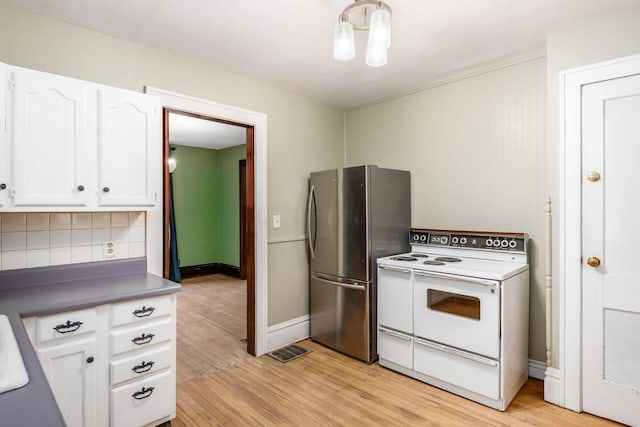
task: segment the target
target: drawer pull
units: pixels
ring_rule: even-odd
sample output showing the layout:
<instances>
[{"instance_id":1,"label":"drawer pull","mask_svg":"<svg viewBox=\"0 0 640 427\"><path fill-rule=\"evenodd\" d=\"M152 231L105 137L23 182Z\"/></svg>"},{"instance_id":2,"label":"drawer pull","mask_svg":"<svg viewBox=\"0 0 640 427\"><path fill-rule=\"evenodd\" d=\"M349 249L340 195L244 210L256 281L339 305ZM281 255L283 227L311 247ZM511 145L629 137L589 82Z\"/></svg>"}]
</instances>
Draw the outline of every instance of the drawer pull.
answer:
<instances>
[{"instance_id":1,"label":"drawer pull","mask_svg":"<svg viewBox=\"0 0 640 427\"><path fill-rule=\"evenodd\" d=\"M152 368L155 363L154 361L148 361L150 362L143 361L141 364L137 365L132 368L132 371L139 374L139 373L143 373L148 371Z\"/></svg>"},{"instance_id":2,"label":"drawer pull","mask_svg":"<svg viewBox=\"0 0 640 427\"><path fill-rule=\"evenodd\" d=\"M143 306L142 308L135 310L132 314L137 317L141 318L150 316L154 311L156 307L147 307Z\"/></svg>"},{"instance_id":3,"label":"drawer pull","mask_svg":"<svg viewBox=\"0 0 640 427\"><path fill-rule=\"evenodd\" d=\"M137 345L142 345L147 344L153 340L154 334L147 334L143 333L141 336L133 338L132 342Z\"/></svg>"},{"instance_id":4,"label":"drawer pull","mask_svg":"<svg viewBox=\"0 0 640 427\"><path fill-rule=\"evenodd\" d=\"M63 334L73 332L78 330L83 323L84 322L78 321L72 322L68 320L65 324L60 324L52 328L57 332Z\"/></svg>"},{"instance_id":5,"label":"drawer pull","mask_svg":"<svg viewBox=\"0 0 640 427\"><path fill-rule=\"evenodd\" d=\"M142 400L147 398L151 396L155 388L153 387L148 387L150 388L143 387L142 389L132 394L132 397L137 400Z\"/></svg>"}]
</instances>

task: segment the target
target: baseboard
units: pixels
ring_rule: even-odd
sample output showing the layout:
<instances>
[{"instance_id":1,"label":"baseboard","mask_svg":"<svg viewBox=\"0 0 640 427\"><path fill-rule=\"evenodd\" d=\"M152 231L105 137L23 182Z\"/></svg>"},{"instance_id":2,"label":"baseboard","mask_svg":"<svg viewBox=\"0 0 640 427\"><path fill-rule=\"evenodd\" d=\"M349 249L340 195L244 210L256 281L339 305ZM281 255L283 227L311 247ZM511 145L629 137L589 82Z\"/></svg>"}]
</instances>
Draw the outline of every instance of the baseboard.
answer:
<instances>
[{"instance_id":1,"label":"baseboard","mask_svg":"<svg viewBox=\"0 0 640 427\"><path fill-rule=\"evenodd\" d=\"M531 359L529 359L528 364L528 375L533 378L541 380L545 380L545 372L548 367L546 363Z\"/></svg>"},{"instance_id":2,"label":"baseboard","mask_svg":"<svg viewBox=\"0 0 640 427\"><path fill-rule=\"evenodd\" d=\"M233 277L237 278L241 278L240 271L240 267L226 264L222 263L219 263L219 272L222 274Z\"/></svg>"},{"instance_id":3,"label":"baseboard","mask_svg":"<svg viewBox=\"0 0 640 427\"><path fill-rule=\"evenodd\" d=\"M267 327L267 347L266 351L269 352L290 344L309 338L309 315L305 315L274 325Z\"/></svg>"},{"instance_id":4,"label":"baseboard","mask_svg":"<svg viewBox=\"0 0 640 427\"><path fill-rule=\"evenodd\" d=\"M197 277L215 274L223 274L240 279L240 269L239 267L221 263L210 263L206 264L196 265L192 266L180 267L180 271L182 279Z\"/></svg>"},{"instance_id":5,"label":"baseboard","mask_svg":"<svg viewBox=\"0 0 640 427\"><path fill-rule=\"evenodd\" d=\"M544 380L544 399L545 401L559 406L564 407L564 394L562 388L561 373L559 369L548 367L546 370Z\"/></svg>"}]
</instances>

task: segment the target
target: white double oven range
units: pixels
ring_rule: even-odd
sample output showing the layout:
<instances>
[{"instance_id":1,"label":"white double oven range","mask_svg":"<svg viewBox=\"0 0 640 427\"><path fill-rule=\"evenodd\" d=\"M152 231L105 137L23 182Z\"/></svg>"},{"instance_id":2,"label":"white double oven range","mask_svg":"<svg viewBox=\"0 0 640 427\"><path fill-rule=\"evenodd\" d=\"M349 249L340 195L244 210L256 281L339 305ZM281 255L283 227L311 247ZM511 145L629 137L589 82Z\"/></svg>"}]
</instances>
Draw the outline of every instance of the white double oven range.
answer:
<instances>
[{"instance_id":1,"label":"white double oven range","mask_svg":"<svg viewBox=\"0 0 640 427\"><path fill-rule=\"evenodd\" d=\"M435 230L412 228L410 232L411 252L378 259L378 349L380 365L499 410L504 411L526 380L528 376L529 270L527 259L528 236L521 233L495 233Z\"/></svg>"}]
</instances>

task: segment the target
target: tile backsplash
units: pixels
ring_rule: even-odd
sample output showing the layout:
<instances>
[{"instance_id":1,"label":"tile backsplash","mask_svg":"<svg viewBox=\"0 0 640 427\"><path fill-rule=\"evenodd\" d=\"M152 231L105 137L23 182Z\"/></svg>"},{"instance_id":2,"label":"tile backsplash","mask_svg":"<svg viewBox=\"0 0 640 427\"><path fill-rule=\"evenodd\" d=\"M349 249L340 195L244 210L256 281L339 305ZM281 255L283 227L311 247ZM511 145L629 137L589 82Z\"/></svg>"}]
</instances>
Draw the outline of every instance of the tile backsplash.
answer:
<instances>
[{"instance_id":1,"label":"tile backsplash","mask_svg":"<svg viewBox=\"0 0 640 427\"><path fill-rule=\"evenodd\" d=\"M93 212L59 213L0 213L0 270L78 263L92 261L103 261L115 258L127 258L145 256L146 218L144 212ZM114 241L115 257L104 257L105 241Z\"/></svg>"}]
</instances>

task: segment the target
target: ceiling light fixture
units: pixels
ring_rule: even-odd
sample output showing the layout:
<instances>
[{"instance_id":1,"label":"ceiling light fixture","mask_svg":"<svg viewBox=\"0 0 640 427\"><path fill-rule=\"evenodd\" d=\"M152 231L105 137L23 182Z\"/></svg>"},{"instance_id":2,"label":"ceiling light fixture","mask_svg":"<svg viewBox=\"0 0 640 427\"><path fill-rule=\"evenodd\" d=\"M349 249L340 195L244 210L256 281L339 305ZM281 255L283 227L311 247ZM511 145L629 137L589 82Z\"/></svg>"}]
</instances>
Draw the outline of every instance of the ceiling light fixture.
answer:
<instances>
[{"instance_id":1,"label":"ceiling light fixture","mask_svg":"<svg viewBox=\"0 0 640 427\"><path fill-rule=\"evenodd\" d=\"M387 64L387 50L391 43L390 31L391 27L391 7L381 0L357 0L352 4L348 5L339 16L334 32L334 58L340 60L351 60L355 55L354 31L369 31L367 44L366 63L370 66L381 66Z\"/></svg>"}]
</instances>

